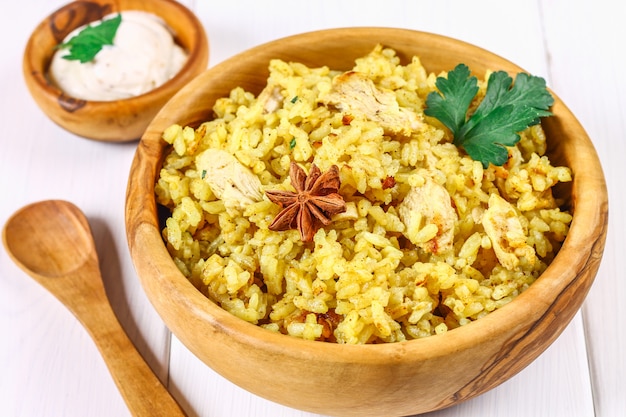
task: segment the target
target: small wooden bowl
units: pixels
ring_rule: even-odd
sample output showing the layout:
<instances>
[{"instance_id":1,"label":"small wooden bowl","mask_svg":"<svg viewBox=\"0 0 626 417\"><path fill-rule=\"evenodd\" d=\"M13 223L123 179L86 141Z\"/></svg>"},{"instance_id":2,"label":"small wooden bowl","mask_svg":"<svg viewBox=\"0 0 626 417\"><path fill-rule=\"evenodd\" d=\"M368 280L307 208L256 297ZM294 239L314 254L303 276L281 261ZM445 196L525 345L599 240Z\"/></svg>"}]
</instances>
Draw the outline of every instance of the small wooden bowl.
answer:
<instances>
[{"instance_id":1,"label":"small wooden bowl","mask_svg":"<svg viewBox=\"0 0 626 417\"><path fill-rule=\"evenodd\" d=\"M550 144L548 153L555 165L567 165L573 170L573 182L560 191L574 214L571 228L560 252L544 274L513 302L481 319L441 335L399 343L357 346L307 341L273 333L238 319L208 300L178 270L167 251L160 233L154 194L154 186L166 145L161 139L162 131L172 123L195 125L211 117L211 108L217 98L228 95L232 87L241 86L256 94L266 83L268 61L273 58L298 61L311 66L327 65L335 69L352 69L354 59L367 53L378 43L394 48L406 63L411 56L418 55L428 71L449 70L464 62L481 78L487 69L501 69L513 74L523 70L505 59L472 45L437 35L400 29L370 28L350 28L321 31L285 38L253 48L206 71L177 94L161 111L150 125L140 141L132 167L127 190L126 225L130 252L140 279L149 298L169 328L197 357L226 378L257 395L288 406L316 413L343 416L401 416L428 412L454 405L490 390L513 376L539 356L559 335L579 309L594 279L602 256L607 228L608 206L605 180L595 149L581 125L558 97L552 109L555 115L545 120L544 125Z\"/></svg>"},{"instance_id":2,"label":"small wooden bowl","mask_svg":"<svg viewBox=\"0 0 626 417\"><path fill-rule=\"evenodd\" d=\"M27 87L36 102L46 115L57 124L69 131L83 137L100 141L121 142L139 139L150 122L165 103L179 90L196 76L207 68L209 50L207 37L202 24L192 12L183 5L173 0L84 0L70 3L55 11L36 27L27 43L23 58L23 73ZM73 30L85 24L102 19L107 14L126 10L140 10L158 15L173 29L177 41L189 54L188 61L175 77L153 90L139 96L123 100L109 101L89 101L68 96L51 83L47 73L55 47Z\"/></svg>"}]
</instances>

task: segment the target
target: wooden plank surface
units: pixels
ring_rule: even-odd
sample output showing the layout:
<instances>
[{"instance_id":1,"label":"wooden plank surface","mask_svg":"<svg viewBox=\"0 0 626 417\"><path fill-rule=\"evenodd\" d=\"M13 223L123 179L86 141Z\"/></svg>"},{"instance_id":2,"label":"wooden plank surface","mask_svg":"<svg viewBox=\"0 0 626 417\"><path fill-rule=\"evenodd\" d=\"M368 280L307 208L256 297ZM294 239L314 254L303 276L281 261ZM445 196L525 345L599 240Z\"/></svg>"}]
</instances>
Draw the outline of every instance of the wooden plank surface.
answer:
<instances>
[{"instance_id":1,"label":"wooden plank surface","mask_svg":"<svg viewBox=\"0 0 626 417\"><path fill-rule=\"evenodd\" d=\"M601 0L592 4L580 2L573 7L571 2L565 0L544 1L542 7L546 44L549 49L552 84L560 96L577 116L594 142L604 168L609 194L609 224L605 254L597 278L583 307L584 323L594 396L596 416L626 416L626 382L626 326L614 323L612 319L626 316L624 267L626 250L624 212L626 207L625 186L626 170L624 162L626 155L626 83L622 70L626 64L625 29L626 10L609 0Z\"/></svg>"},{"instance_id":2,"label":"wooden plank surface","mask_svg":"<svg viewBox=\"0 0 626 417\"><path fill-rule=\"evenodd\" d=\"M624 231L626 155L626 81L620 70L626 63L623 42L626 38L625 15L619 3L603 0L591 2L558 0L514 1L477 0L472 2L431 0L378 2L367 0L297 2L282 0L235 0L219 3L200 0L183 0L204 22L210 41L210 66L262 42L305 31L344 26L393 26L433 32L467 41L492 51L543 77L579 118L594 142L605 167L610 196L610 224L605 256L600 272L582 311L554 344L529 367L496 389L456 407L429 414L437 417L452 416L618 417L626 411L625 361L626 329L610 320L625 316L626 285L624 279L626 245ZM12 3L10 16L0 28L4 56L0 64L0 116L3 125L0 158L0 224L24 204L53 197L71 200L85 211L93 228L107 290L118 317L152 367L181 402L189 416L263 416L304 417L313 415L290 409L253 396L220 377L197 360L176 338L172 338L141 290L129 257L124 232L124 201L126 182L136 143L113 145L88 141L69 134L48 120L31 99L21 78L22 51L30 32L45 16L63 4L64 0L24 0ZM0 256L0 416L127 416L128 412L92 342L72 315L13 264L1 247Z\"/></svg>"}]
</instances>

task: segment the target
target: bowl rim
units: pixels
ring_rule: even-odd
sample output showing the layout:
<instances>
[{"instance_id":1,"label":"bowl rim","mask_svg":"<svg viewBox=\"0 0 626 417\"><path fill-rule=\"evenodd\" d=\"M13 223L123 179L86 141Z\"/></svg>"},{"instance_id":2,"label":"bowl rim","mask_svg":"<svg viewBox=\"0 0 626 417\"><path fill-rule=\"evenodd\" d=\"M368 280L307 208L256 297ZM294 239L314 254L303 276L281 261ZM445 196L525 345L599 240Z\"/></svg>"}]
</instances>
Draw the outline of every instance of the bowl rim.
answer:
<instances>
[{"instance_id":1,"label":"bowl rim","mask_svg":"<svg viewBox=\"0 0 626 417\"><path fill-rule=\"evenodd\" d=\"M473 322L439 335L393 343L350 345L305 340L267 330L236 317L210 301L176 268L163 243L157 221L153 193L146 192L146 185L155 183L156 173L150 171L153 167L141 165L141 161L154 156L160 145L153 142L167 119L167 111L181 104L184 96L224 69L236 65L244 65L267 48L277 50L292 47L303 41L311 41L325 36L355 38L391 32L409 37L422 38L465 49L469 52L480 52L519 71L525 71L505 58L470 43L439 34L400 28L362 26L358 27L324 29L289 36L261 44L231 57L204 72L171 99L162 109L146 131L139 144L130 172L144 177L138 181L130 177L127 190L126 213L126 225L129 248L140 279L144 285L149 285L142 276L151 273L165 273L168 277L168 291L174 291L176 300L191 310L190 315L194 315L240 342L303 358L333 357L349 362L386 364L403 361L410 355L415 363L423 359L449 355L477 344L489 343L489 338L507 328L516 327L529 332L528 316L537 316L536 306L528 300L544 305L543 313L534 321L553 320L558 312L551 310L551 303L546 294L555 292L562 293L583 286L583 299L593 280L603 250L607 226L608 198L602 169L590 139L576 118L555 93L554 118L567 117L572 123L567 127L580 138L579 146L589 153L589 164L594 170L576 172L572 184L574 218L568 235L559 253L541 276L512 302ZM589 258L565 259L567 252L583 247ZM548 345L554 341L570 321L571 317L553 328ZM518 372L545 350L547 346L538 351L525 352L529 359L520 364ZM599 192L596 199L578 198L583 191L594 188ZM590 220L594 227L581 228L579 224L582 218ZM154 244L160 244L158 253L146 250ZM140 260L145 257L153 257L151 262L142 265ZM513 351L519 340L510 340L510 346ZM427 58L420 58L429 72ZM145 203L145 199L150 200L148 206L140 212ZM172 333L177 332L165 320ZM593 269L589 275L580 274Z\"/></svg>"}]
</instances>

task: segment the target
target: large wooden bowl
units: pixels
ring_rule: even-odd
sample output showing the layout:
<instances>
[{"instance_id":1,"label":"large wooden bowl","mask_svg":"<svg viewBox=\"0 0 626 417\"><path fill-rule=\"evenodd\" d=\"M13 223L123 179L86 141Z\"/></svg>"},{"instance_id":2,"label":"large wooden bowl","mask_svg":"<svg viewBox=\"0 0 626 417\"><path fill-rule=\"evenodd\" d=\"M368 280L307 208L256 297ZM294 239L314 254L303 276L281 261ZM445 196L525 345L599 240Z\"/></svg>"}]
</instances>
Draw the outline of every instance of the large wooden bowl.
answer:
<instances>
[{"instance_id":1,"label":"large wooden bowl","mask_svg":"<svg viewBox=\"0 0 626 417\"><path fill-rule=\"evenodd\" d=\"M521 69L507 60L472 45L437 35L399 29L369 28L351 28L321 31L285 38L253 48L206 71L173 98L154 119L140 141L132 167L127 190L126 223L129 247L137 272L149 298L169 328L197 357L226 378L257 395L288 406L317 413L344 416L401 416L431 411L456 404L490 390L513 376L539 356L559 335L579 309L595 277L603 252L607 223L607 192L601 166L591 141L575 117L557 97L553 109L555 116L544 120L550 144L549 153L555 165L568 165L573 171L573 182L561 191L574 215L569 233L559 254L543 275L512 303L473 323L437 336L393 344L355 346L306 341L270 332L238 319L209 301L178 271L166 249L159 229L154 192L155 181L165 147L160 134L172 123L196 125L210 117L213 103L237 85L258 94L266 82L268 62L273 58L298 61L314 66L326 65L336 69L350 69L354 59L367 53L378 43L394 48L404 60L418 54L428 71L450 70L463 61L481 77L487 69L501 69L517 74Z\"/></svg>"},{"instance_id":2,"label":"large wooden bowl","mask_svg":"<svg viewBox=\"0 0 626 417\"><path fill-rule=\"evenodd\" d=\"M44 113L57 124L69 131L83 137L100 141L121 142L139 139L148 125L163 105L178 91L196 76L207 68L209 50L207 36L201 23L193 13L183 5L174 0L85 0L71 2L52 13L35 28L28 41L23 56L23 75L27 86L34 99ZM138 10L148 12L161 17L175 33L175 39L189 54L188 61L176 76L157 88L139 96L123 100L109 101L91 101L74 98L65 94L51 82L48 76L48 69L56 46L73 30L85 24L96 21L108 14L126 10Z\"/></svg>"}]
</instances>

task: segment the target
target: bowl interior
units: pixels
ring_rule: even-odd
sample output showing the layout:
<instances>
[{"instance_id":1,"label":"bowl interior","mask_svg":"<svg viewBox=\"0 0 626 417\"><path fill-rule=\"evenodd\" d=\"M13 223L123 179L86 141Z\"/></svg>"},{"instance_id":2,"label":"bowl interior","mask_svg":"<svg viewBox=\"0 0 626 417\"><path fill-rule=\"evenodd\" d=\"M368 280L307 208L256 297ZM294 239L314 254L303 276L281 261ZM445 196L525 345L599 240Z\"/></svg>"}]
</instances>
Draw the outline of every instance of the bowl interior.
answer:
<instances>
[{"instance_id":1,"label":"bowl interior","mask_svg":"<svg viewBox=\"0 0 626 417\"><path fill-rule=\"evenodd\" d=\"M574 215L570 232L559 254L545 273L513 302L477 321L439 336L399 343L369 346L350 346L305 341L267 331L236 318L210 302L183 277L169 256L161 238L153 187L166 147L161 138L162 131L173 123L196 126L211 117L213 103L237 85L256 94L265 86L270 58L300 62L313 67L325 65L335 69L351 69L355 58L369 53L378 42L394 49L406 64L416 54L429 72L448 71L463 61L481 79L487 70L524 71L519 66L476 46L438 35L401 29L381 28L352 28L321 31L289 37L253 48L206 71L182 90L164 106L143 135L132 167L127 190L127 233L132 257L147 295L168 326L194 354L225 377L256 394L293 407L320 413L343 415L408 415L440 409L483 393L519 372L549 346L566 326L581 305L597 271L606 235L607 197L603 174L593 146L581 125L557 96L552 116L544 125L550 144L549 155L554 164L565 164L572 168L574 181L559 191ZM242 366L255 367L261 376L252 381L240 372Z\"/></svg>"}]
</instances>

